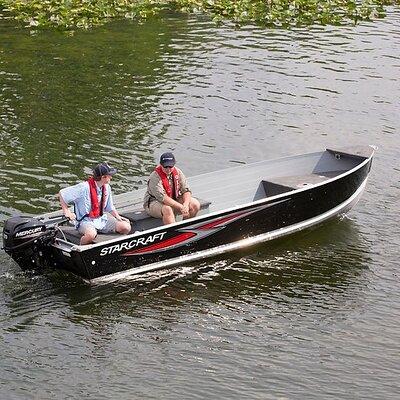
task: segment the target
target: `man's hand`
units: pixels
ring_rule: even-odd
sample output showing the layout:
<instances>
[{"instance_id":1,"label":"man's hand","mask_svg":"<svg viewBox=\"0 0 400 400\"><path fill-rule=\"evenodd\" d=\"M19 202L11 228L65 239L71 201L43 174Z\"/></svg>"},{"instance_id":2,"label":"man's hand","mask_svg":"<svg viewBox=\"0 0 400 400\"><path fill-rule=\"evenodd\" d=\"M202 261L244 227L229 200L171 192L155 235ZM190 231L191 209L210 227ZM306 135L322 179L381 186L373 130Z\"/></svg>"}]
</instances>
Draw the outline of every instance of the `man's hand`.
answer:
<instances>
[{"instance_id":1,"label":"man's hand","mask_svg":"<svg viewBox=\"0 0 400 400\"><path fill-rule=\"evenodd\" d=\"M76 219L76 215L70 210L68 209L64 211L64 213L65 217L69 219L70 221L74 221Z\"/></svg>"},{"instance_id":2,"label":"man's hand","mask_svg":"<svg viewBox=\"0 0 400 400\"><path fill-rule=\"evenodd\" d=\"M182 204L180 211L183 217L188 217L189 215L189 208L187 204Z\"/></svg>"}]
</instances>

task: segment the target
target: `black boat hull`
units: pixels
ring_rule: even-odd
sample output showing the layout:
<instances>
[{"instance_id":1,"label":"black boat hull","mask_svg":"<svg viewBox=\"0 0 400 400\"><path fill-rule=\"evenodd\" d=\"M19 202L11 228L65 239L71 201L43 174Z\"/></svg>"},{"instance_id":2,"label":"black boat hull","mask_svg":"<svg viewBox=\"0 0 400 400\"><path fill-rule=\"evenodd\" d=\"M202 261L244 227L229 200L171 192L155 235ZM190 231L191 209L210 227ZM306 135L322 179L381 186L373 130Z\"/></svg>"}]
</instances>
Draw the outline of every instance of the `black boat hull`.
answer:
<instances>
[{"instance_id":1,"label":"black boat hull","mask_svg":"<svg viewBox=\"0 0 400 400\"><path fill-rule=\"evenodd\" d=\"M79 246L75 249L64 246L61 241L54 243L52 257L55 267L68 270L91 282L115 280L127 276L183 263L215 255L249 245L273 239L322 222L345 212L357 202L365 185L371 167L372 157L367 162L363 163L357 168L325 183L304 188L217 213L206 215L168 226L164 226L134 235L122 236L118 239L96 245L83 250Z\"/></svg>"}]
</instances>

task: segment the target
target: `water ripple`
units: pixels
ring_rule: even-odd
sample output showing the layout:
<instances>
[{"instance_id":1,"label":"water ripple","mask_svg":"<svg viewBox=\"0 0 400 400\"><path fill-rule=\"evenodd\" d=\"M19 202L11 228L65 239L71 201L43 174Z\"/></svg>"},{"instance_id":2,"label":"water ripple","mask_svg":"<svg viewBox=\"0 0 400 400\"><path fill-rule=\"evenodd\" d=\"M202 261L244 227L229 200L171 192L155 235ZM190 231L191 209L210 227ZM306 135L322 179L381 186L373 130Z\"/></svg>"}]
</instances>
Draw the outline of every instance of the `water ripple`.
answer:
<instances>
[{"instance_id":1,"label":"water ripple","mask_svg":"<svg viewBox=\"0 0 400 400\"><path fill-rule=\"evenodd\" d=\"M400 130L398 114L400 51L398 9L392 9L385 20L344 27L314 27L283 30L248 26L237 29L195 17L170 16L142 24L117 22L93 31L69 36L47 32L32 37L23 30L0 25L2 44L0 66L0 222L15 212L42 212L59 208L55 194L60 188L86 178L92 166L105 158L121 171L112 182L116 193L143 185L161 152L172 149L188 176L235 165L337 145L372 144L380 145L365 194L349 218L228 256L137 277L115 284L89 287L63 271L41 275L23 272L0 251L0 317L2 329L0 396L20 398L99 398L98 385L106 381L102 398L205 398L278 398L397 398L397 355L399 322L398 243L399 144L396 134Z\"/></svg>"}]
</instances>

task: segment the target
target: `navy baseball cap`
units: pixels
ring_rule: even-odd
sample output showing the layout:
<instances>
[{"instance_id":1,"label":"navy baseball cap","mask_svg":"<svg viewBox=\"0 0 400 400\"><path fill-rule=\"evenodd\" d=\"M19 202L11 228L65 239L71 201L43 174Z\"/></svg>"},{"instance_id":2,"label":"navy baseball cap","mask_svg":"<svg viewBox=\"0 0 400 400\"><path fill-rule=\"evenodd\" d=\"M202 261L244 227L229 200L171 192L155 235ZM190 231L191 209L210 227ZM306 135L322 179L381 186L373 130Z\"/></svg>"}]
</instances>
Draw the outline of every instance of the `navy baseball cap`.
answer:
<instances>
[{"instance_id":1,"label":"navy baseball cap","mask_svg":"<svg viewBox=\"0 0 400 400\"><path fill-rule=\"evenodd\" d=\"M110 166L106 163L99 163L93 170L93 176L98 178L105 175L114 175L116 172L117 174L117 169Z\"/></svg>"},{"instance_id":2,"label":"navy baseball cap","mask_svg":"<svg viewBox=\"0 0 400 400\"><path fill-rule=\"evenodd\" d=\"M176 161L174 156L171 152L167 152L167 153L162 154L160 158L160 164L164 167L172 167L175 165Z\"/></svg>"}]
</instances>

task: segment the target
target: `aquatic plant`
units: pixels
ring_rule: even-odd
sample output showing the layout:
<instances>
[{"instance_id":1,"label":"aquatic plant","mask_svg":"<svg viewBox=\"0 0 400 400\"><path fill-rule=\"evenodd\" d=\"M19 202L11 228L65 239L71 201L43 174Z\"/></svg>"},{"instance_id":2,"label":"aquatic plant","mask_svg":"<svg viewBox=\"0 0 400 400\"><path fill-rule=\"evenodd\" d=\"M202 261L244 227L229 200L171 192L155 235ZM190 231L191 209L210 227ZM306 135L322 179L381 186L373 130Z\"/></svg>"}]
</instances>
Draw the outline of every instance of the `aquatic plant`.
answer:
<instances>
[{"instance_id":1,"label":"aquatic plant","mask_svg":"<svg viewBox=\"0 0 400 400\"><path fill-rule=\"evenodd\" d=\"M338 24L368 20L385 15L384 5L400 3L400 1L374 0L364 0L360 1L350 0L240 0L236 1L220 0L181 0L177 1L183 10L190 11L206 11L212 14L217 21L226 18L242 23L249 21L257 22L262 24L279 27L284 26L294 26L318 23L321 24Z\"/></svg>"},{"instance_id":2,"label":"aquatic plant","mask_svg":"<svg viewBox=\"0 0 400 400\"><path fill-rule=\"evenodd\" d=\"M51 0L0 0L0 8L18 21L22 22L29 27L57 27L67 29L78 28L82 28L86 29L103 23L114 18L147 18L160 12L162 3L167 3L156 0Z\"/></svg>"},{"instance_id":3,"label":"aquatic plant","mask_svg":"<svg viewBox=\"0 0 400 400\"><path fill-rule=\"evenodd\" d=\"M197 12L208 13L217 21L228 19L239 23L254 22L269 26L281 27L296 26L308 24L340 24L383 17L385 13L385 6L389 5L400 4L400 0L0 0L0 10L19 21L30 27L58 27L63 29L88 28L101 24L113 18L140 18L144 19L158 14L163 10L171 10L185 12Z\"/></svg>"}]
</instances>

